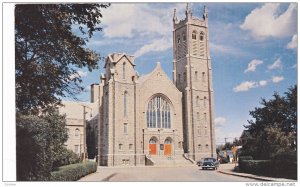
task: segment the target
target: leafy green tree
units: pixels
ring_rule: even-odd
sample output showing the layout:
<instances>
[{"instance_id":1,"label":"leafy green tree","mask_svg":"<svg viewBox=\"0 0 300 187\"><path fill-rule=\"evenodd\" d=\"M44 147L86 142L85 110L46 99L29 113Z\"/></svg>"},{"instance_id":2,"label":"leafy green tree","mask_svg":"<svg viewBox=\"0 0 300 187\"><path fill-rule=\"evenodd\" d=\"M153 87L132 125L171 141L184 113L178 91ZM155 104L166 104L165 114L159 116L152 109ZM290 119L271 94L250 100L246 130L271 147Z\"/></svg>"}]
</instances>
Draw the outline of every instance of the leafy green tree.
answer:
<instances>
[{"instance_id":1,"label":"leafy green tree","mask_svg":"<svg viewBox=\"0 0 300 187\"><path fill-rule=\"evenodd\" d=\"M288 153L296 153L297 127L297 86L295 85L288 90L285 94L285 96L281 96L275 92L274 99L267 100L263 98L261 102L262 107L257 108L249 113L256 120L248 120L249 125L245 126L246 130L242 133L241 139L243 146L243 155L250 155L257 159L269 159L276 158L278 155Z\"/></svg>"},{"instance_id":2,"label":"leafy green tree","mask_svg":"<svg viewBox=\"0 0 300 187\"><path fill-rule=\"evenodd\" d=\"M101 31L100 23L101 13L101 9L107 8L110 4L17 4L15 7L15 30L16 92L16 105L17 111L26 114L36 114L50 104L56 104L60 102L60 98L66 96L71 96L75 98L75 95L84 89L80 84L81 78L77 71L77 68L87 67L90 71L96 68L100 57L95 51L85 48L86 43L93 35L97 31ZM76 35L76 27L78 31Z\"/></svg>"},{"instance_id":3,"label":"leafy green tree","mask_svg":"<svg viewBox=\"0 0 300 187\"><path fill-rule=\"evenodd\" d=\"M67 129L65 128L66 122L64 116L59 115L58 111L52 109L46 113L39 116L27 115L17 115L17 128L16 132L17 154L17 179L22 181L27 180L49 180L50 173L54 168L59 166L56 162L59 160L61 160L62 154L65 150L64 143L67 141L68 135Z\"/></svg>"}]
</instances>

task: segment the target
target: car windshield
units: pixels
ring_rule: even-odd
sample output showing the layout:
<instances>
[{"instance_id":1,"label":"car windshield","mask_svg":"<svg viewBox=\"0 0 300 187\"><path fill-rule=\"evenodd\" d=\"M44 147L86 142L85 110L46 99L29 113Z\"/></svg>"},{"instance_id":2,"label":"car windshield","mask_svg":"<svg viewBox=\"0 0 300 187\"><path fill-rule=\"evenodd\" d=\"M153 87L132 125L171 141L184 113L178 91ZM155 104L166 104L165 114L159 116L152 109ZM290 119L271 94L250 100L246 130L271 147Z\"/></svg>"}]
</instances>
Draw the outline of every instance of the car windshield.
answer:
<instances>
[{"instance_id":1,"label":"car windshield","mask_svg":"<svg viewBox=\"0 0 300 187\"><path fill-rule=\"evenodd\" d=\"M214 162L216 160L213 158L206 158L205 157L204 162Z\"/></svg>"}]
</instances>

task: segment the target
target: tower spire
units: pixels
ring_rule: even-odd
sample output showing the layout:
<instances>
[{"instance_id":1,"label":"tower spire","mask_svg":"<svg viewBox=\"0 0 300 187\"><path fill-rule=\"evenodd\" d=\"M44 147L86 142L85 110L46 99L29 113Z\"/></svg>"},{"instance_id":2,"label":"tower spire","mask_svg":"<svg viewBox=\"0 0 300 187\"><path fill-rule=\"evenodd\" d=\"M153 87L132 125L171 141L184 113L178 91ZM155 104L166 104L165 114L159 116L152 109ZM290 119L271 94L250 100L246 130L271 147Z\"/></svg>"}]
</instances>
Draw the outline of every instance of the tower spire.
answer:
<instances>
[{"instance_id":1,"label":"tower spire","mask_svg":"<svg viewBox=\"0 0 300 187\"><path fill-rule=\"evenodd\" d=\"M190 8L190 3L187 3L186 6L186 17L188 17L192 15L192 12Z\"/></svg>"},{"instance_id":2,"label":"tower spire","mask_svg":"<svg viewBox=\"0 0 300 187\"><path fill-rule=\"evenodd\" d=\"M176 8L174 8L173 22L176 23L177 21L176 12Z\"/></svg>"},{"instance_id":3,"label":"tower spire","mask_svg":"<svg viewBox=\"0 0 300 187\"><path fill-rule=\"evenodd\" d=\"M208 12L206 6L204 4L204 10L203 17L204 19L208 18Z\"/></svg>"}]
</instances>

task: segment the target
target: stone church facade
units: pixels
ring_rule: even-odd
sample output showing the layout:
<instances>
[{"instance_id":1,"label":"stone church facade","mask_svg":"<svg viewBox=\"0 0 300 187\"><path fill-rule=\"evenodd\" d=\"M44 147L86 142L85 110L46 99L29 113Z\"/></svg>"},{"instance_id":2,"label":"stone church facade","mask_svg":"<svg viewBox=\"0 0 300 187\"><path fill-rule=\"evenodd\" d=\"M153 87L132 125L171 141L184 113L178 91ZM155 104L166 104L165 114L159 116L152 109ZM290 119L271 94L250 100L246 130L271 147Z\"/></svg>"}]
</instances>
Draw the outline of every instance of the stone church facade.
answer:
<instances>
[{"instance_id":1,"label":"stone church facade","mask_svg":"<svg viewBox=\"0 0 300 187\"><path fill-rule=\"evenodd\" d=\"M153 71L146 75L140 77L135 69L134 57L123 53L112 53L107 56L104 67L105 73L100 76L100 84L91 84L91 101L89 105L94 107L93 112L97 111L93 118L93 130L95 131L99 165L106 166L125 166L171 164L190 164L205 157L216 157L214 126L214 104L213 95L211 61L209 52L208 17L205 6L202 19L193 17L190 9L187 4L185 19L178 21L174 9L173 26L173 81L171 81L158 63Z\"/></svg>"},{"instance_id":2,"label":"stone church facade","mask_svg":"<svg viewBox=\"0 0 300 187\"><path fill-rule=\"evenodd\" d=\"M139 77L135 69L134 57L123 53L113 53L108 55L105 62L105 74L101 75L100 84L91 85L92 102L99 102L98 155L99 165L108 166L157 164L170 162L177 163L190 163L205 157L215 157L214 112L211 61L209 51L208 20L207 11L205 7L202 20L193 16L190 9L187 5L185 20L178 21L174 9L173 28L173 50L174 54L173 65L173 81L171 81L158 63L152 73Z\"/></svg>"}]
</instances>

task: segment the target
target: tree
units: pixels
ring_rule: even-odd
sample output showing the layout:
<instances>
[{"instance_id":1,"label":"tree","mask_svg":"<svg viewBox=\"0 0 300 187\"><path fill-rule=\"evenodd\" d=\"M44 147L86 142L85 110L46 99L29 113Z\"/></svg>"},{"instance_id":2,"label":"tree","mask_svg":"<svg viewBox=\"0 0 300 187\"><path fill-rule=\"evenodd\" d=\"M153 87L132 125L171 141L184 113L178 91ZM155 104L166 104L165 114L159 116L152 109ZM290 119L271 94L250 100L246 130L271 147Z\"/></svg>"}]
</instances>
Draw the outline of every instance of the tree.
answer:
<instances>
[{"instance_id":1,"label":"tree","mask_svg":"<svg viewBox=\"0 0 300 187\"><path fill-rule=\"evenodd\" d=\"M296 153L297 125L297 86L295 85L288 90L285 94L285 96L281 96L274 92L274 99L267 100L263 98L261 102L262 107L258 108L257 106L254 111L250 111L250 115L256 120L248 120L249 125L245 126L246 129L241 136L241 140L243 144L243 155L250 155L257 159L271 159L276 157L281 154L290 153Z\"/></svg>"},{"instance_id":2,"label":"tree","mask_svg":"<svg viewBox=\"0 0 300 187\"><path fill-rule=\"evenodd\" d=\"M17 115L17 126L16 130L17 160L17 181L32 180L49 180L50 173L54 168L59 166L59 162L61 159L62 155L66 155L65 150L64 143L67 141L68 135L67 129L65 127L66 125L65 116L61 116L56 110L52 108L48 112L41 115L42 116L24 115Z\"/></svg>"},{"instance_id":3,"label":"tree","mask_svg":"<svg viewBox=\"0 0 300 187\"><path fill-rule=\"evenodd\" d=\"M83 90L83 88L80 84L81 78L76 68L86 67L91 71L97 67L97 63L100 59L100 55L93 51L84 47L88 41L96 31L101 31L101 27L99 27L102 8L107 8L110 4L17 4L15 8L15 39L16 83L16 105L17 111L26 114L36 114L50 104L59 104L61 97L67 96L71 96L75 98L75 94ZM77 25L79 34L75 35Z\"/></svg>"}]
</instances>

